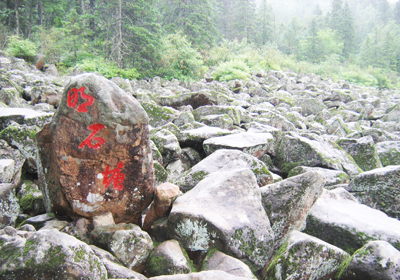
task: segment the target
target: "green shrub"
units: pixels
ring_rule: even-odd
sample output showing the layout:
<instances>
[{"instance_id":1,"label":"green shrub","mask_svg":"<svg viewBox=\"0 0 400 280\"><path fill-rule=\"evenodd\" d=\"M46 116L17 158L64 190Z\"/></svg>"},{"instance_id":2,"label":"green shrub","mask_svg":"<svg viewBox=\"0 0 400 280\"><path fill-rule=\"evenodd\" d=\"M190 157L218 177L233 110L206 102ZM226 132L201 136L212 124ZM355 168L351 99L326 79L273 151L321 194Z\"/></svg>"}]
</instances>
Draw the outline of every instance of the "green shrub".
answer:
<instances>
[{"instance_id":1,"label":"green shrub","mask_svg":"<svg viewBox=\"0 0 400 280\"><path fill-rule=\"evenodd\" d=\"M197 79L204 75L206 68L204 65L202 58L199 52L191 46L191 43L180 33L171 34L164 37L162 41L161 62L161 66L158 72L160 76L167 79L171 79L175 78L181 80L186 80Z\"/></svg>"},{"instance_id":2,"label":"green shrub","mask_svg":"<svg viewBox=\"0 0 400 280\"><path fill-rule=\"evenodd\" d=\"M94 59L85 59L77 64L76 67L84 70L87 72L94 72L99 74L107 78L117 77L121 77L127 79L135 79L139 77L139 74L137 70L133 68L125 69L121 69L116 66L116 64L109 62L102 58L96 58Z\"/></svg>"},{"instance_id":3,"label":"green shrub","mask_svg":"<svg viewBox=\"0 0 400 280\"><path fill-rule=\"evenodd\" d=\"M17 36L11 36L8 40L8 44L7 53L8 53L16 57L24 59L27 61L32 62L34 61L36 55L36 51L37 47L35 43L27 39L22 39Z\"/></svg>"},{"instance_id":4,"label":"green shrub","mask_svg":"<svg viewBox=\"0 0 400 280\"><path fill-rule=\"evenodd\" d=\"M228 62L223 62L219 64L219 65L212 74L215 79L221 81L227 81L237 79L246 79L250 78L250 69L246 63L240 60L232 60Z\"/></svg>"}]
</instances>

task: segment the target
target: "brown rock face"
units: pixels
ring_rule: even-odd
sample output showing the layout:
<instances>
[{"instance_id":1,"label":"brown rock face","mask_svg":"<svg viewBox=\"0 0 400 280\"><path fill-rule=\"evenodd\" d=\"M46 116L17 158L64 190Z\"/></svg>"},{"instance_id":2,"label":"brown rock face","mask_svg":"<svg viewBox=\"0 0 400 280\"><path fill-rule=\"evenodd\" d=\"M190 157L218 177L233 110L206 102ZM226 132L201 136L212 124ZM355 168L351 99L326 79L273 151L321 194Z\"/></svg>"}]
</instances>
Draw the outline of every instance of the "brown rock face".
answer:
<instances>
[{"instance_id":1,"label":"brown rock face","mask_svg":"<svg viewBox=\"0 0 400 280\"><path fill-rule=\"evenodd\" d=\"M122 222L140 224L141 216L141 211L149 205L153 197L153 169L149 135L148 118L144 110L134 98L123 91L115 84L103 77L92 74L82 74L71 79L65 88L59 108L50 124L46 125L37 135L38 155L38 170L47 211L67 215L73 218L81 216L88 218L107 212L111 212L117 224Z\"/></svg>"},{"instance_id":2,"label":"brown rock face","mask_svg":"<svg viewBox=\"0 0 400 280\"><path fill-rule=\"evenodd\" d=\"M163 183L156 188L154 194L154 200L147 214L143 225L143 229L150 232L152 224L158 219L166 215L171 208L173 202L179 195L180 190L178 186L170 183Z\"/></svg>"}]
</instances>

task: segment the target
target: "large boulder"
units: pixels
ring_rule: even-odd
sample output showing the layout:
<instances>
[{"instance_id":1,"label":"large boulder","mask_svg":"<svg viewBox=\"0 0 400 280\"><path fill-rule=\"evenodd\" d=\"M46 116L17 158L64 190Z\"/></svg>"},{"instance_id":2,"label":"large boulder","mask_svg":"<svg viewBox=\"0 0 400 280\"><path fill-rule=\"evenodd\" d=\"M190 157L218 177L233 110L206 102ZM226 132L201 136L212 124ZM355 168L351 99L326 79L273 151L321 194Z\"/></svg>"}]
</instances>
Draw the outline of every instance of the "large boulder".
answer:
<instances>
[{"instance_id":1,"label":"large boulder","mask_svg":"<svg viewBox=\"0 0 400 280\"><path fill-rule=\"evenodd\" d=\"M290 133L285 135L279 143L276 152L276 162L284 173L289 173L290 170L298 166L323 167L325 168L344 171L350 175L356 175L362 172L362 171L354 161L352 157L334 143L317 137L314 139L309 139L294 133Z\"/></svg>"},{"instance_id":2,"label":"large boulder","mask_svg":"<svg viewBox=\"0 0 400 280\"><path fill-rule=\"evenodd\" d=\"M303 279L315 280L322 279L333 279L339 269L342 262L346 260L349 256L346 252L341 249L319 239L298 231L293 231L287 240L275 255L273 259L265 268L265 279L277 280L284 279L302 280Z\"/></svg>"},{"instance_id":3,"label":"large boulder","mask_svg":"<svg viewBox=\"0 0 400 280\"><path fill-rule=\"evenodd\" d=\"M322 192L325 182L325 177L320 173L315 171L311 171L300 175L292 177L274 184L271 184L261 188L262 203L270 219L273 231L274 231L276 242L275 246L280 246L286 234L293 230L304 230L308 211L311 208Z\"/></svg>"},{"instance_id":4,"label":"large boulder","mask_svg":"<svg viewBox=\"0 0 400 280\"><path fill-rule=\"evenodd\" d=\"M59 279L61 274L63 279L90 279L95 280L102 279L107 280L107 273L103 264L87 244L80 241L73 237L55 230L41 230L37 232L18 231L9 228L4 234L0 235L0 274L2 279L42 279L46 280Z\"/></svg>"},{"instance_id":5,"label":"large boulder","mask_svg":"<svg viewBox=\"0 0 400 280\"><path fill-rule=\"evenodd\" d=\"M181 189L184 192L188 191L194 187L209 174L221 171L227 171L240 168L248 168L252 170L257 179L257 182L260 187L269 184L273 182L273 178L266 165L255 157L237 150L220 149L210 155L183 174L174 181Z\"/></svg>"},{"instance_id":6,"label":"large boulder","mask_svg":"<svg viewBox=\"0 0 400 280\"><path fill-rule=\"evenodd\" d=\"M367 280L372 280L376 279L385 280L400 279L400 251L396 250L392 245L384 241L370 241L365 245L354 253L352 257L344 263L339 273L338 278L344 280L356 280L360 279Z\"/></svg>"},{"instance_id":7,"label":"large boulder","mask_svg":"<svg viewBox=\"0 0 400 280\"><path fill-rule=\"evenodd\" d=\"M381 162L383 166L394 165L400 165L400 141L385 141L383 142L377 143L376 146L377 153Z\"/></svg>"},{"instance_id":8,"label":"large boulder","mask_svg":"<svg viewBox=\"0 0 400 280\"><path fill-rule=\"evenodd\" d=\"M235 276L226 272L219 270L208 270L210 271L205 271L194 273L187 274L171 275L165 275L148 278L150 280L217 280L215 279L222 280L249 280L254 278Z\"/></svg>"},{"instance_id":9,"label":"large boulder","mask_svg":"<svg viewBox=\"0 0 400 280\"><path fill-rule=\"evenodd\" d=\"M378 168L382 167L382 165L377 152L372 136L368 136L357 139L343 138L338 141L338 145L344 149L348 154L352 156L352 157L359 167L365 171L367 171Z\"/></svg>"},{"instance_id":10,"label":"large boulder","mask_svg":"<svg viewBox=\"0 0 400 280\"><path fill-rule=\"evenodd\" d=\"M323 240L344 250L349 253L353 253L371 240L380 240L387 241L398 249L400 249L400 221L389 217L384 213L359 203L355 197L342 188L338 188L330 191L325 190L310 210L308 215L304 232Z\"/></svg>"},{"instance_id":11,"label":"large boulder","mask_svg":"<svg viewBox=\"0 0 400 280\"><path fill-rule=\"evenodd\" d=\"M187 274L196 271L191 261L184 250L180 246L179 242L175 240L169 240L160 244L153 252L149 258L147 265L147 274L150 276L168 275L181 274Z\"/></svg>"},{"instance_id":12,"label":"large boulder","mask_svg":"<svg viewBox=\"0 0 400 280\"><path fill-rule=\"evenodd\" d=\"M250 169L236 169L231 171L211 173L191 190L178 198L174 203L168 221L168 227L171 237L179 241L187 251L207 251L214 246L221 251L242 260L251 267L253 271L262 267L272 255L273 251L274 236L266 213L261 204L261 194L255 177Z\"/></svg>"},{"instance_id":13,"label":"large boulder","mask_svg":"<svg viewBox=\"0 0 400 280\"><path fill-rule=\"evenodd\" d=\"M141 273L144 271L146 262L153 248L152 240L148 234L140 229L137 225L120 223L116 225L97 226L91 233L94 240L94 244L99 247L110 252L123 264L127 267L137 272Z\"/></svg>"},{"instance_id":14,"label":"large boulder","mask_svg":"<svg viewBox=\"0 0 400 280\"><path fill-rule=\"evenodd\" d=\"M37 134L39 179L42 187L47 211L68 215L73 218L80 216L90 218L102 212L112 212L116 222L131 222L141 224L141 211L149 205L153 196L153 170L152 157L149 136L148 117L143 109L135 99L124 92L112 82L103 77L92 74L82 74L71 79L65 88L60 106L51 123L47 125Z\"/></svg>"},{"instance_id":15,"label":"large boulder","mask_svg":"<svg viewBox=\"0 0 400 280\"><path fill-rule=\"evenodd\" d=\"M376 209L383 211L388 215L395 218L400 219L400 165L389 166L372 170L367 172L363 172L352 179L347 189L349 191L362 203Z\"/></svg>"}]
</instances>

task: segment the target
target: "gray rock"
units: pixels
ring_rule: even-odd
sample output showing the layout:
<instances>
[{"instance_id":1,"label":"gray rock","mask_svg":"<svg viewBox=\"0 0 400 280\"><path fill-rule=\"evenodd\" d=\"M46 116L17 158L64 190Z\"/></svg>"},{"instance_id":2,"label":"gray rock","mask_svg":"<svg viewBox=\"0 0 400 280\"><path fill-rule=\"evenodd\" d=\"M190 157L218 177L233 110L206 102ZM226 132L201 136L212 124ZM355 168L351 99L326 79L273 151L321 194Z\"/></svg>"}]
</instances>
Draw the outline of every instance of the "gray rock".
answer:
<instances>
[{"instance_id":1,"label":"gray rock","mask_svg":"<svg viewBox=\"0 0 400 280\"><path fill-rule=\"evenodd\" d=\"M11 183L14 176L15 161L12 159L0 159L0 183Z\"/></svg>"},{"instance_id":2,"label":"gray rock","mask_svg":"<svg viewBox=\"0 0 400 280\"><path fill-rule=\"evenodd\" d=\"M202 127L192 129L184 130L180 133L179 138L179 142L185 144L185 146L200 146L202 145L204 140L215 137L229 135L235 133L233 132L228 130L215 127L202 126Z\"/></svg>"},{"instance_id":3,"label":"gray rock","mask_svg":"<svg viewBox=\"0 0 400 280\"><path fill-rule=\"evenodd\" d=\"M41 228L45 225L46 222L51 221L55 219L55 215L52 213L45 213L47 214L43 214L32 217L27 219L25 222L26 223L34 226L36 229L37 230Z\"/></svg>"},{"instance_id":4,"label":"gray rock","mask_svg":"<svg viewBox=\"0 0 400 280\"><path fill-rule=\"evenodd\" d=\"M384 141L386 142L381 142L376 144L376 148L378 156L383 166L394 165L400 165L400 141Z\"/></svg>"},{"instance_id":5,"label":"gray rock","mask_svg":"<svg viewBox=\"0 0 400 280\"><path fill-rule=\"evenodd\" d=\"M12 237L5 235L0 235L0 251L0 274L6 279L44 279L56 279L62 274L64 278L73 279L94 279L92 280L102 279L107 280L107 272L105 267L89 246L73 237L55 230L44 230L36 232L31 232L24 238L17 236Z\"/></svg>"},{"instance_id":6,"label":"gray rock","mask_svg":"<svg viewBox=\"0 0 400 280\"><path fill-rule=\"evenodd\" d=\"M201 106L194 110L193 113L194 116L196 121L200 121L202 117L210 115L220 115L220 114L224 115L228 115L228 117L232 119L233 124L238 125L240 125L241 121L241 114L238 108L239 107L229 106Z\"/></svg>"},{"instance_id":7,"label":"gray rock","mask_svg":"<svg viewBox=\"0 0 400 280\"><path fill-rule=\"evenodd\" d=\"M344 171L350 175L357 175L362 171L348 154L340 148L334 143L322 139L316 140L311 140L294 133L290 133L285 135L277 146L276 153L276 162L283 173L289 173L291 169L298 166L323 167L325 168Z\"/></svg>"},{"instance_id":8,"label":"gray rock","mask_svg":"<svg viewBox=\"0 0 400 280\"><path fill-rule=\"evenodd\" d=\"M26 108L2 108L0 111L0 131L9 126L12 122L16 122L20 124L35 125L42 127L47 123L50 122L53 115L53 113L43 112L30 109Z\"/></svg>"},{"instance_id":9,"label":"gray rock","mask_svg":"<svg viewBox=\"0 0 400 280\"><path fill-rule=\"evenodd\" d=\"M19 125L18 123L13 123L4 129L0 133L0 139L6 140L9 145L17 148L26 159L26 167L29 172L33 174L37 173L37 168L36 159L37 149L35 143L36 133L40 131L40 128L36 126Z\"/></svg>"},{"instance_id":10,"label":"gray rock","mask_svg":"<svg viewBox=\"0 0 400 280\"><path fill-rule=\"evenodd\" d=\"M344 280L355 280L360 279L369 280L378 279L385 280L400 279L400 252L387 242L383 241L370 241L365 245L354 253L350 260L347 261L337 277Z\"/></svg>"},{"instance_id":11,"label":"gray rock","mask_svg":"<svg viewBox=\"0 0 400 280\"><path fill-rule=\"evenodd\" d=\"M288 233L293 230L304 230L308 211L311 208L322 192L325 182L325 177L320 173L315 171L311 171L300 175L286 179L277 183L268 185L264 187L260 188L262 199L262 204L268 215L275 235L275 247L279 247Z\"/></svg>"},{"instance_id":12,"label":"gray rock","mask_svg":"<svg viewBox=\"0 0 400 280\"><path fill-rule=\"evenodd\" d=\"M217 115L210 115L202 116L199 121L202 123L203 123L208 126L214 127L218 127L224 129L231 129L233 126L233 120L226 114L221 114Z\"/></svg>"},{"instance_id":13,"label":"gray rock","mask_svg":"<svg viewBox=\"0 0 400 280\"><path fill-rule=\"evenodd\" d=\"M141 230L139 226L133 224L129 224L119 223L121 224L106 226L101 226L94 229L91 234L94 239L94 245L98 246L112 253L122 263L127 267L135 271L140 273L144 271L146 262L153 248L153 244L149 235L145 232Z\"/></svg>"},{"instance_id":14,"label":"gray rock","mask_svg":"<svg viewBox=\"0 0 400 280\"><path fill-rule=\"evenodd\" d=\"M5 227L6 226L10 225L14 225L15 222L18 216L20 209L17 198L15 194L15 189L13 185L11 184L0 184L0 229Z\"/></svg>"},{"instance_id":15,"label":"gray rock","mask_svg":"<svg viewBox=\"0 0 400 280\"><path fill-rule=\"evenodd\" d=\"M204 150L208 156L219 149L233 149L240 150L255 157L260 158L267 153L274 154L274 139L271 133L247 133L243 133L237 134L218 137L208 139L203 142Z\"/></svg>"},{"instance_id":16,"label":"gray rock","mask_svg":"<svg viewBox=\"0 0 400 280\"><path fill-rule=\"evenodd\" d=\"M88 244L93 244L93 238L90 233L93 229L93 226L91 221L87 219L83 218L78 218L67 225L61 230L60 231L68 234Z\"/></svg>"},{"instance_id":17,"label":"gray rock","mask_svg":"<svg viewBox=\"0 0 400 280\"><path fill-rule=\"evenodd\" d=\"M349 253L353 253L371 240L382 240L388 242L397 248L400 243L400 221L389 217L384 213L359 203L355 197L342 188L338 188L330 191L325 190L308 213L306 230L304 232L323 240L344 250Z\"/></svg>"},{"instance_id":18,"label":"gray rock","mask_svg":"<svg viewBox=\"0 0 400 280\"><path fill-rule=\"evenodd\" d=\"M348 154L352 156L354 160L360 168L366 171L382 167L382 165L374 143L372 136L368 136L357 139L343 138L338 141L338 145L344 149Z\"/></svg>"},{"instance_id":19,"label":"gray rock","mask_svg":"<svg viewBox=\"0 0 400 280\"><path fill-rule=\"evenodd\" d=\"M266 165L255 157L237 150L220 149L208 156L179 177L173 181L178 185L183 192L187 192L194 187L209 174L221 171L228 171L236 169L248 168L252 170L257 179L257 182L260 187L269 184L273 182L273 178Z\"/></svg>"},{"instance_id":20,"label":"gray rock","mask_svg":"<svg viewBox=\"0 0 400 280\"><path fill-rule=\"evenodd\" d=\"M339 269L342 262L346 260L349 256L345 251L321 240L301 232L297 231L292 231L288 239L274 256L273 260L270 263L265 269L265 274L264 278L273 280L284 279L302 280L303 279L315 280L322 279L333 279Z\"/></svg>"},{"instance_id":21,"label":"gray rock","mask_svg":"<svg viewBox=\"0 0 400 280\"><path fill-rule=\"evenodd\" d=\"M121 264L120 263L117 258L116 258L108 252L104 250L93 245L90 246L90 247L96 255L102 262L107 270L108 278L108 279L113 278L136 279L144 280L147 279L145 276L125 267Z\"/></svg>"},{"instance_id":22,"label":"gray rock","mask_svg":"<svg viewBox=\"0 0 400 280\"><path fill-rule=\"evenodd\" d=\"M25 180L21 186L17 194L19 201L20 207L22 212L31 216L35 216L37 215L44 214L45 210L42 193L37 185L30 181Z\"/></svg>"},{"instance_id":23,"label":"gray rock","mask_svg":"<svg viewBox=\"0 0 400 280\"><path fill-rule=\"evenodd\" d=\"M175 109L169 107L165 107L157 105L158 104L152 103L142 102L141 104L145 110L149 118L149 124L154 127L158 127L166 124L174 120L176 117L178 113Z\"/></svg>"},{"instance_id":24,"label":"gray rock","mask_svg":"<svg viewBox=\"0 0 400 280\"><path fill-rule=\"evenodd\" d=\"M203 262L202 271L216 270L220 270L228 273L235 276L248 278L251 279L257 279L253 274L250 269L246 264L239 260L223 253L217 250L210 250Z\"/></svg>"},{"instance_id":25,"label":"gray rock","mask_svg":"<svg viewBox=\"0 0 400 280\"><path fill-rule=\"evenodd\" d=\"M172 162L177 160L180 156L181 152L181 148L180 146L177 138L173 133L166 129L162 129L154 134L151 138L154 143L157 147L161 154L163 158L163 162L164 164Z\"/></svg>"},{"instance_id":26,"label":"gray rock","mask_svg":"<svg viewBox=\"0 0 400 280\"><path fill-rule=\"evenodd\" d=\"M162 243L155 249L149 258L147 266L147 272L148 276L152 277L157 276L164 275L187 274L192 272L196 272L191 261L188 257L186 253L180 246L179 242L175 240L170 240Z\"/></svg>"},{"instance_id":27,"label":"gray rock","mask_svg":"<svg viewBox=\"0 0 400 280\"><path fill-rule=\"evenodd\" d=\"M254 271L262 267L272 255L274 236L267 216L261 204L261 195L254 174L248 169L235 170L226 172L215 172L209 175L191 190L178 198L174 203L168 221L168 227L171 237L179 241L187 251L208 251L212 246L243 261L251 267Z\"/></svg>"},{"instance_id":28,"label":"gray rock","mask_svg":"<svg viewBox=\"0 0 400 280\"><path fill-rule=\"evenodd\" d=\"M391 217L400 219L400 196L399 192L400 180L400 165L395 166L389 166L372 170L367 172L364 172L354 177L351 181L347 189L362 203L371 207L382 211Z\"/></svg>"},{"instance_id":29,"label":"gray rock","mask_svg":"<svg viewBox=\"0 0 400 280\"><path fill-rule=\"evenodd\" d=\"M346 173L343 171L329 169L317 167L316 167L299 166L294 168L289 172L288 177L288 178L311 171L315 171L321 173L326 178L325 187L348 183L350 182L350 176Z\"/></svg>"}]
</instances>

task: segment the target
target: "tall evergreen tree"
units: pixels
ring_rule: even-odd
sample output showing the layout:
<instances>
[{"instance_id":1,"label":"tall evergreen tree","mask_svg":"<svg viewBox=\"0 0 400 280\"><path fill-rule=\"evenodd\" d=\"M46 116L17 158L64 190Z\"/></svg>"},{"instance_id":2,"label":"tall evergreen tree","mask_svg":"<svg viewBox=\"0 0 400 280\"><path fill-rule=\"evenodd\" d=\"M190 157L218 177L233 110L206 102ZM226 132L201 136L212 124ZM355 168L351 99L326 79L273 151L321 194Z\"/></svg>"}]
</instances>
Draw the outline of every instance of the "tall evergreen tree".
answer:
<instances>
[{"instance_id":1,"label":"tall evergreen tree","mask_svg":"<svg viewBox=\"0 0 400 280\"><path fill-rule=\"evenodd\" d=\"M272 7L268 4L267 0L262 0L257 12L257 21L258 25L256 29L257 35L257 40L258 44L263 45L264 45L268 42L271 42L273 39L273 27L271 23L272 23L273 19L272 11Z\"/></svg>"},{"instance_id":2,"label":"tall evergreen tree","mask_svg":"<svg viewBox=\"0 0 400 280\"><path fill-rule=\"evenodd\" d=\"M340 34L342 41L343 39L343 54L345 58L348 58L350 54L354 52L354 47L355 35L354 24L351 11L349 6L347 2L346 2L343 8L342 13L342 27L340 31L339 29L339 36Z\"/></svg>"},{"instance_id":3,"label":"tall evergreen tree","mask_svg":"<svg viewBox=\"0 0 400 280\"><path fill-rule=\"evenodd\" d=\"M214 44L217 31L215 27L215 13L214 8L215 4L213 0L203 0L199 1L195 0L186 0L182 1L170 0L162 0L161 9L163 20L163 25L168 33L174 33L181 30L194 45L201 48L205 48Z\"/></svg>"},{"instance_id":4,"label":"tall evergreen tree","mask_svg":"<svg viewBox=\"0 0 400 280\"><path fill-rule=\"evenodd\" d=\"M234 21L233 25L235 30L235 38L239 40L246 39L250 41L255 39L255 0L236 0L234 8Z\"/></svg>"}]
</instances>

